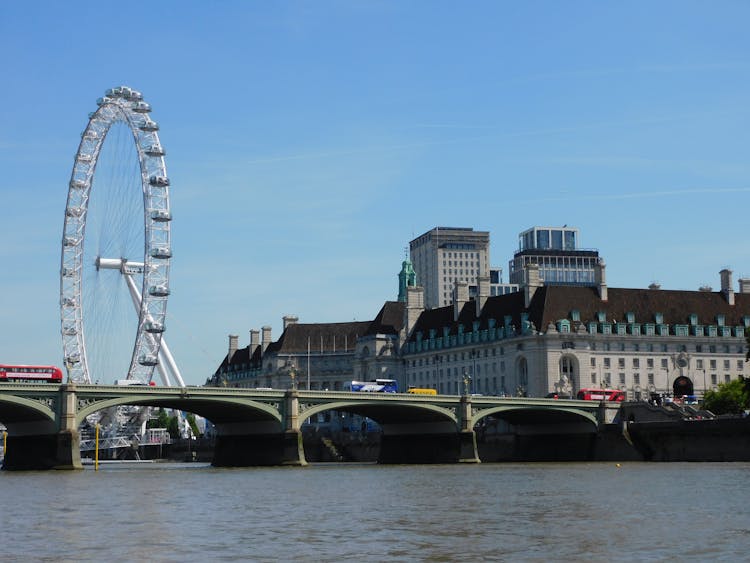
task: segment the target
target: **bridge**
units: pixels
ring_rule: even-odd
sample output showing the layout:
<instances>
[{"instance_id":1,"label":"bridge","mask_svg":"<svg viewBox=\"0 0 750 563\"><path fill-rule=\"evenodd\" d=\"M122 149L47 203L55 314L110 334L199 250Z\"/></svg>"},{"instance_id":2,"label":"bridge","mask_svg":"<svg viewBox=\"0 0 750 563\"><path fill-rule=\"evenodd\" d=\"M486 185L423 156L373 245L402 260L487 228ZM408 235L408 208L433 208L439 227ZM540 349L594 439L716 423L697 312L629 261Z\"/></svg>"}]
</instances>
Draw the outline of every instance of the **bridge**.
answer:
<instances>
[{"instance_id":1,"label":"bridge","mask_svg":"<svg viewBox=\"0 0 750 563\"><path fill-rule=\"evenodd\" d=\"M457 395L426 395L340 392L336 391L272 390L204 387L109 386L71 383L62 385L5 383L0 386L0 420L8 429L3 469L81 469L79 428L87 416L106 408L129 405L176 409L203 416L215 425L217 434L212 465L222 467L282 465L303 466L307 464L302 443L301 425L307 419L325 411L351 412L375 420L382 428L379 463L480 463L474 427L489 417L507 421L517 434L595 434L602 424L612 423L620 405L575 400Z\"/></svg>"}]
</instances>

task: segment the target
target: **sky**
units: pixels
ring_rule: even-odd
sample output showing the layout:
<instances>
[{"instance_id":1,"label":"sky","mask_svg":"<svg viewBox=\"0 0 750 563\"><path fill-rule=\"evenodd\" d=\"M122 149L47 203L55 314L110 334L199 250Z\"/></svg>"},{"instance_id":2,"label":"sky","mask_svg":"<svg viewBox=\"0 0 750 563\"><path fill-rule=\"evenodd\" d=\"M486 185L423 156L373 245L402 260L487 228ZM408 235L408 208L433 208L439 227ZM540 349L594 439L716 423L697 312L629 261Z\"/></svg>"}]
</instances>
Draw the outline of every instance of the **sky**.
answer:
<instances>
[{"instance_id":1,"label":"sky","mask_svg":"<svg viewBox=\"0 0 750 563\"><path fill-rule=\"evenodd\" d=\"M283 315L294 315L306 323L373 320L385 301L397 299L397 276L409 241L436 226L467 227L491 232L491 262L506 273L521 231L533 226L576 226L582 247L597 249L606 262L609 287L644 288L656 281L665 289L694 290L703 285L719 286L719 270L729 266L736 278L750 276L746 213L750 199L750 34L750 3L739 1L531 1L228 1L215 3L165 0L158 2L0 2L0 54L3 71L0 94L0 209L3 215L0 290L0 363L62 364L59 300L60 244L69 179L81 132L105 89L125 84L141 91L158 121L171 185L173 258L166 338L188 384L203 384L227 353L227 334L239 334L241 347L249 343L249 330L271 325L274 339L281 335Z\"/></svg>"}]
</instances>

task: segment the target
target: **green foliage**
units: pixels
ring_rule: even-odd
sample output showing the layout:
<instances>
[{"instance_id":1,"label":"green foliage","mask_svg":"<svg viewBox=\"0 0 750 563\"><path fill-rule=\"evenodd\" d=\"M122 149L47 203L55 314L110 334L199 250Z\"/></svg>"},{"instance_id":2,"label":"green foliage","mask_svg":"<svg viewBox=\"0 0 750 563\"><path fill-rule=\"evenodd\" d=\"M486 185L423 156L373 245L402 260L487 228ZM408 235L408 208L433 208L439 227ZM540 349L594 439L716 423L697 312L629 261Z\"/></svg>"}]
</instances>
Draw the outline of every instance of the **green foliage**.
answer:
<instances>
[{"instance_id":1,"label":"green foliage","mask_svg":"<svg viewBox=\"0 0 750 563\"><path fill-rule=\"evenodd\" d=\"M193 436L198 437L201 435L195 420L195 416L191 413L186 414L186 419L192 431L193 435Z\"/></svg>"},{"instance_id":2,"label":"green foliage","mask_svg":"<svg viewBox=\"0 0 750 563\"><path fill-rule=\"evenodd\" d=\"M718 390L706 392L703 404L704 408L716 414L740 414L746 409L750 408L750 379L739 378L726 383L719 384Z\"/></svg>"},{"instance_id":3,"label":"green foliage","mask_svg":"<svg viewBox=\"0 0 750 563\"><path fill-rule=\"evenodd\" d=\"M180 439L180 433L178 421L177 416L173 416L168 418L168 422L166 426L167 430L169 434L172 439Z\"/></svg>"},{"instance_id":4,"label":"green foliage","mask_svg":"<svg viewBox=\"0 0 750 563\"><path fill-rule=\"evenodd\" d=\"M168 428L169 421L170 417L163 408L160 408L156 419L150 419L147 423L147 428Z\"/></svg>"}]
</instances>

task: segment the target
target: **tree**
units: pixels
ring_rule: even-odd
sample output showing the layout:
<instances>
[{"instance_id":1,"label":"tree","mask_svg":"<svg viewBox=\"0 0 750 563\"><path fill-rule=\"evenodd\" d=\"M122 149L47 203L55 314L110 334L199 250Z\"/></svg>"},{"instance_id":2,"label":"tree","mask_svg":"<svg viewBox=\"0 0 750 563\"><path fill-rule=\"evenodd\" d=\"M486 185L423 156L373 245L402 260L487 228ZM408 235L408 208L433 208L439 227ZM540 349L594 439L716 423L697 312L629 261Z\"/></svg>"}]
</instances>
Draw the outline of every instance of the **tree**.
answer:
<instances>
[{"instance_id":1,"label":"tree","mask_svg":"<svg viewBox=\"0 0 750 563\"><path fill-rule=\"evenodd\" d=\"M750 379L740 378L728 382L719 384L717 391L707 391L705 395L703 404L704 408L716 414L741 414L746 409L750 408Z\"/></svg>"},{"instance_id":2,"label":"tree","mask_svg":"<svg viewBox=\"0 0 750 563\"><path fill-rule=\"evenodd\" d=\"M167 430L169 434L172 439L180 439L180 433L178 421L177 416L173 416L168 418L168 422L166 426Z\"/></svg>"},{"instance_id":3,"label":"tree","mask_svg":"<svg viewBox=\"0 0 750 563\"><path fill-rule=\"evenodd\" d=\"M163 408L160 408L156 419L150 419L147 423L147 428L168 428L169 420L169 416Z\"/></svg>"},{"instance_id":4,"label":"tree","mask_svg":"<svg viewBox=\"0 0 750 563\"><path fill-rule=\"evenodd\" d=\"M193 434L196 438L200 436L200 434L199 429L195 420L195 415L191 413L186 414L186 419L190 427Z\"/></svg>"}]
</instances>

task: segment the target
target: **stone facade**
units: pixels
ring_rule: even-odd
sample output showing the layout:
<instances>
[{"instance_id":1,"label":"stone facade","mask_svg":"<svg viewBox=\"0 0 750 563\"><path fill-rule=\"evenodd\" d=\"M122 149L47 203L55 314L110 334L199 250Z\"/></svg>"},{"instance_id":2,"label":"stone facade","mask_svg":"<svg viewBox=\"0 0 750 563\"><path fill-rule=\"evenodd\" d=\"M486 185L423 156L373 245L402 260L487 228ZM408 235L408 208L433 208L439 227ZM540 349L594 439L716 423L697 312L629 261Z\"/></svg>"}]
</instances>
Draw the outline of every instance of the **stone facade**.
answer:
<instances>
[{"instance_id":1,"label":"stone facade","mask_svg":"<svg viewBox=\"0 0 750 563\"><path fill-rule=\"evenodd\" d=\"M581 388L613 388L623 390L630 400L647 399L651 392L674 394L701 394L721 383L747 374L745 363L745 330L750 324L750 293L733 293L730 271L722 271L722 292L606 288L603 263L599 265L598 287L529 286L521 293L489 298L478 314L475 303L458 301L451 307L423 312L402 349L404 364L404 385L435 388L440 393L459 393L467 381L473 393L542 396L552 392L573 396ZM533 271L528 279L537 280Z\"/></svg>"},{"instance_id":2,"label":"stone facade","mask_svg":"<svg viewBox=\"0 0 750 563\"><path fill-rule=\"evenodd\" d=\"M404 303L387 302L373 321L342 323L298 323L296 317L284 317L284 330L278 341L271 341L270 329L263 330L264 338L262 344L257 342L257 331L251 331L250 345L238 349L237 336L230 335L228 353L206 384L212 385L251 388L290 388L293 384L300 389L323 390L344 390L347 384L355 379L395 378L400 371L399 344Z\"/></svg>"},{"instance_id":3,"label":"stone facade","mask_svg":"<svg viewBox=\"0 0 750 563\"><path fill-rule=\"evenodd\" d=\"M292 374L299 389L309 389L343 390L351 380L396 379L402 391L410 386L435 388L440 394L524 395L542 397L550 393L573 396L582 388L609 388L623 390L629 400L648 399L650 393L699 394L724 382L749 374L745 364L745 329L750 326L750 282L740 279L740 292L734 293L730 270L721 272L721 291L665 291L653 285L648 289L607 288L604 262L599 260L594 287L543 285L535 265L528 265L524 290L506 295L488 296L486 277L479 277L476 298L470 298L465 281L454 283L452 305L430 309L426 307L421 286L406 286L406 302L387 302L374 320L357 323L300 324L295 317L285 318L285 331L277 341L271 341L270 329L264 330L262 342L258 342L258 331L251 331L250 346L238 349L237 338L230 337L229 352L208 384L229 386L287 388L292 385Z\"/></svg>"}]
</instances>

